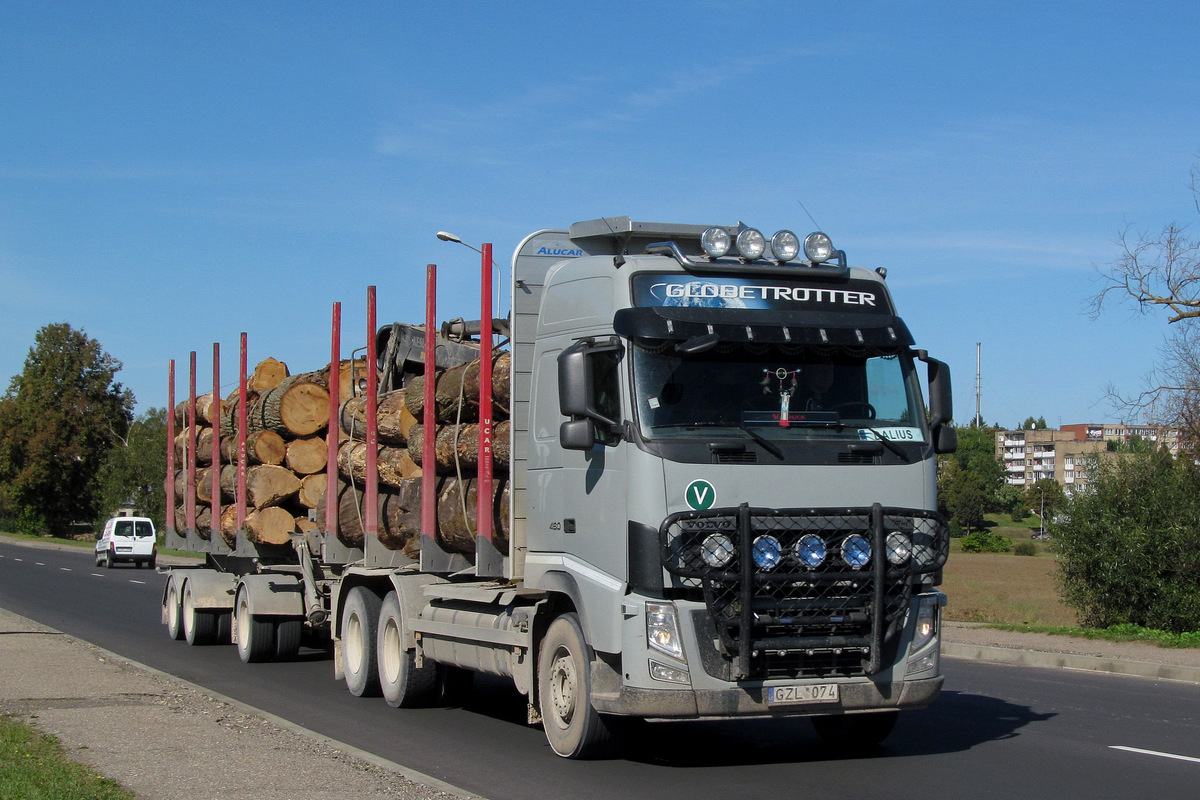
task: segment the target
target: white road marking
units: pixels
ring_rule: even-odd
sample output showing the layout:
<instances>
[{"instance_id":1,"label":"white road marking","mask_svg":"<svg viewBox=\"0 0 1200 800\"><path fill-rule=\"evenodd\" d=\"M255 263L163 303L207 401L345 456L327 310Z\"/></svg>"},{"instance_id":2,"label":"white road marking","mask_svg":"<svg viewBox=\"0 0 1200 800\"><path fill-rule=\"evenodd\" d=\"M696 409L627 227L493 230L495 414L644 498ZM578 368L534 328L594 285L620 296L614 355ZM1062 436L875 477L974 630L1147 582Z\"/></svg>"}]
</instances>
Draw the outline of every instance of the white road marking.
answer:
<instances>
[{"instance_id":1,"label":"white road marking","mask_svg":"<svg viewBox=\"0 0 1200 800\"><path fill-rule=\"evenodd\" d=\"M61 571L66 571L68 572L73 571L69 568L60 568Z\"/></svg>"},{"instance_id":2,"label":"white road marking","mask_svg":"<svg viewBox=\"0 0 1200 800\"><path fill-rule=\"evenodd\" d=\"M130 579L129 582L135 584L145 585L145 581Z\"/></svg>"},{"instance_id":3,"label":"white road marking","mask_svg":"<svg viewBox=\"0 0 1200 800\"><path fill-rule=\"evenodd\" d=\"M104 574L102 573L91 573L92 576L99 577L104 577Z\"/></svg>"},{"instance_id":4,"label":"white road marking","mask_svg":"<svg viewBox=\"0 0 1200 800\"><path fill-rule=\"evenodd\" d=\"M35 565L43 566L45 565L44 562L35 562L34 561Z\"/></svg>"},{"instance_id":5,"label":"white road marking","mask_svg":"<svg viewBox=\"0 0 1200 800\"><path fill-rule=\"evenodd\" d=\"M1194 757L1168 753L1131 747L1125 746L1110 746L1110 749L1120 750L1140 754L1160 757L1196 763L1200 763L1200 757Z\"/></svg>"}]
</instances>

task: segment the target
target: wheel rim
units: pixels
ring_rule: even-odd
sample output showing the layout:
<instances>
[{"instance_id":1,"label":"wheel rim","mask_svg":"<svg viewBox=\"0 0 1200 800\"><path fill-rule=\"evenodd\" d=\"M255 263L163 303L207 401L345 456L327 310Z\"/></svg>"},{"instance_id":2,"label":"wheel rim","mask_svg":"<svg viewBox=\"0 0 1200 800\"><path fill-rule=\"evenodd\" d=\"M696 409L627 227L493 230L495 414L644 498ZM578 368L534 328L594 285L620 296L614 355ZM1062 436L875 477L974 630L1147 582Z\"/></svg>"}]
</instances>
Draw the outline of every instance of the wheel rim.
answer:
<instances>
[{"instance_id":1,"label":"wheel rim","mask_svg":"<svg viewBox=\"0 0 1200 800\"><path fill-rule=\"evenodd\" d=\"M399 630L394 620L388 619L384 625L382 641L383 651L380 655L380 663L384 679L389 683L393 684L398 681L401 669L401 654Z\"/></svg>"},{"instance_id":2,"label":"wheel rim","mask_svg":"<svg viewBox=\"0 0 1200 800\"><path fill-rule=\"evenodd\" d=\"M237 644L240 651L247 652L249 648L250 626L250 616L248 612L248 604L243 595L238 602L236 614L237 616Z\"/></svg>"},{"instance_id":3,"label":"wheel rim","mask_svg":"<svg viewBox=\"0 0 1200 800\"><path fill-rule=\"evenodd\" d=\"M559 648L554 655L549 676L551 705L554 719L561 727L569 727L574 715L578 696L578 676L572 654L565 648Z\"/></svg>"},{"instance_id":4,"label":"wheel rim","mask_svg":"<svg viewBox=\"0 0 1200 800\"><path fill-rule=\"evenodd\" d=\"M194 602L190 588L184 591L182 607L183 623L183 627L186 635L190 637L193 628Z\"/></svg>"},{"instance_id":5,"label":"wheel rim","mask_svg":"<svg viewBox=\"0 0 1200 800\"><path fill-rule=\"evenodd\" d=\"M346 664L347 670L356 675L361 671L364 659L363 650L363 636L362 623L357 614L351 614L346 622L346 629L344 635L345 642Z\"/></svg>"},{"instance_id":6,"label":"wheel rim","mask_svg":"<svg viewBox=\"0 0 1200 800\"><path fill-rule=\"evenodd\" d=\"M168 594L167 606L168 624L170 632L174 635L179 629L179 617L180 613L178 596L176 588L173 585Z\"/></svg>"}]
</instances>

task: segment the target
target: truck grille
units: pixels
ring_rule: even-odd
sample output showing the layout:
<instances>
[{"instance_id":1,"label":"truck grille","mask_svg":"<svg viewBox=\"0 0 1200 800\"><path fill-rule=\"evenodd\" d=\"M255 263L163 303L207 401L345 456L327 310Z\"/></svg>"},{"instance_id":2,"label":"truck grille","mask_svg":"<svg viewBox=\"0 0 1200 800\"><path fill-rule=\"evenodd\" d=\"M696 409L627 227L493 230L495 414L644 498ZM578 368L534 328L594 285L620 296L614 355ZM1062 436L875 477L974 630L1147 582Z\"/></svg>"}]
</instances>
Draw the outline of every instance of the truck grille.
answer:
<instances>
[{"instance_id":1,"label":"truck grille","mask_svg":"<svg viewBox=\"0 0 1200 800\"><path fill-rule=\"evenodd\" d=\"M873 507L830 509L753 509L744 504L740 507L675 513L660 526L661 560L676 590L697 592L702 596L728 676L734 679L876 674L886 666L882 652L902 628L913 589L922 575L942 569L949 551L948 525L938 513L920 510Z\"/></svg>"}]
</instances>

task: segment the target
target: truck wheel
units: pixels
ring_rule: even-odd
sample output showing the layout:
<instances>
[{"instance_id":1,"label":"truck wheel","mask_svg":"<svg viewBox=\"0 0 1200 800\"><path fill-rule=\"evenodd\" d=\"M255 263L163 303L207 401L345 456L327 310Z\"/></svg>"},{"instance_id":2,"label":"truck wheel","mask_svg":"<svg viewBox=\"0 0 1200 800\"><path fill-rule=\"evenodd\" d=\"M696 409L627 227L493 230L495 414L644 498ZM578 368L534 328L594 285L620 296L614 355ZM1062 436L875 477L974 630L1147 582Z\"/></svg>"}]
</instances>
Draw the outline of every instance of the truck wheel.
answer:
<instances>
[{"instance_id":1,"label":"truck wheel","mask_svg":"<svg viewBox=\"0 0 1200 800\"><path fill-rule=\"evenodd\" d=\"M183 640L184 636L180 598L176 582L172 579L169 583L164 603L169 637L173 640Z\"/></svg>"},{"instance_id":2,"label":"truck wheel","mask_svg":"<svg viewBox=\"0 0 1200 800\"><path fill-rule=\"evenodd\" d=\"M612 733L607 721L591 706L590 667L592 653L585 640L577 614L567 613L555 619L550 625L542 642L538 664L539 701L546 738L555 753L565 758L584 759L607 754L613 743Z\"/></svg>"},{"instance_id":3,"label":"truck wheel","mask_svg":"<svg viewBox=\"0 0 1200 800\"><path fill-rule=\"evenodd\" d=\"M433 704L440 694L438 665L426 659L420 668L416 666L415 650L405 650L403 634L404 627L402 610L396 591L391 591L383 600L379 619L377 647L378 674L383 696L389 705L396 708L425 706Z\"/></svg>"},{"instance_id":4,"label":"truck wheel","mask_svg":"<svg viewBox=\"0 0 1200 800\"><path fill-rule=\"evenodd\" d=\"M379 696L380 692L376 650L376 628L381 607L381 599L367 588L359 586L350 590L342 611L341 639L342 645L343 670L347 687L351 693L358 697Z\"/></svg>"},{"instance_id":5,"label":"truck wheel","mask_svg":"<svg viewBox=\"0 0 1200 800\"><path fill-rule=\"evenodd\" d=\"M284 618L274 623L275 659L281 661L292 660L297 656L303 631L303 620L298 618Z\"/></svg>"},{"instance_id":6,"label":"truck wheel","mask_svg":"<svg viewBox=\"0 0 1200 800\"><path fill-rule=\"evenodd\" d=\"M899 711L846 715L815 716L810 718L817 733L826 744L842 748L853 748L857 749L873 747L881 743L891 733L899 717Z\"/></svg>"},{"instance_id":7,"label":"truck wheel","mask_svg":"<svg viewBox=\"0 0 1200 800\"><path fill-rule=\"evenodd\" d=\"M197 646L211 644L216 639L217 615L213 613L197 611L190 584L185 584L182 601L182 624L185 638L189 645Z\"/></svg>"},{"instance_id":8,"label":"truck wheel","mask_svg":"<svg viewBox=\"0 0 1200 800\"><path fill-rule=\"evenodd\" d=\"M106 568L113 569L115 562L112 551L106 551L105 557Z\"/></svg>"},{"instance_id":9,"label":"truck wheel","mask_svg":"<svg viewBox=\"0 0 1200 800\"><path fill-rule=\"evenodd\" d=\"M271 620L250 614L247 592L243 587L238 592L235 605L236 623L236 642L239 658L245 663L257 663L269 660L276 653L275 627Z\"/></svg>"}]
</instances>

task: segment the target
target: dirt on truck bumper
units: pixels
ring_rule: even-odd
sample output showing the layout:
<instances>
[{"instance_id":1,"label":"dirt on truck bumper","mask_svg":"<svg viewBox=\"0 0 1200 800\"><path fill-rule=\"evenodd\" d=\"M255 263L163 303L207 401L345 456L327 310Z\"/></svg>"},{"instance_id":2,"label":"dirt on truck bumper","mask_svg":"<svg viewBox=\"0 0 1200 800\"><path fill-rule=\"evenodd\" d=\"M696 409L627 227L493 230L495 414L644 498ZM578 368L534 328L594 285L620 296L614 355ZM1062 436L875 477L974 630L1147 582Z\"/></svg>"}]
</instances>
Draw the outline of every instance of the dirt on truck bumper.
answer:
<instances>
[{"instance_id":1,"label":"dirt on truck bumper","mask_svg":"<svg viewBox=\"0 0 1200 800\"><path fill-rule=\"evenodd\" d=\"M717 689L647 689L620 685L620 678L604 666L593 665L593 705L601 713L649 718L685 718L751 716L786 716L847 713L871 711L917 709L927 707L939 696L944 680L943 676L895 682L879 682L866 679L839 682L839 699L835 702L818 702L801 704L769 705L766 700L766 685Z\"/></svg>"}]
</instances>

